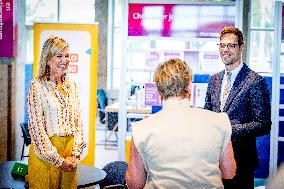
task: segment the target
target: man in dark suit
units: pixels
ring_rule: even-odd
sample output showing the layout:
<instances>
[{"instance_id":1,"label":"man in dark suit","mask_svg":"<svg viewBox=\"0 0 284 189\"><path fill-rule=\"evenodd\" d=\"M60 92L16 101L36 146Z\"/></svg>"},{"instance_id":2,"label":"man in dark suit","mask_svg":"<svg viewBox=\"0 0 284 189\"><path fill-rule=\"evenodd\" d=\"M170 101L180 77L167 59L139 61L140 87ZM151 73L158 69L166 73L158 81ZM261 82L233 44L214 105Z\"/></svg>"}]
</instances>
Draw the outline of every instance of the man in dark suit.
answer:
<instances>
[{"instance_id":1,"label":"man in dark suit","mask_svg":"<svg viewBox=\"0 0 284 189\"><path fill-rule=\"evenodd\" d=\"M210 110L217 112L226 112L230 119L232 127L232 141L237 167L237 175L231 180L223 180L225 189L254 189L254 171L258 166L258 157L256 149L256 137L269 134L271 126L271 114L270 97L266 82L264 78L249 68L246 64L242 62L242 54L245 47L244 46L243 33L237 28L229 27L225 27L220 34L220 38L219 49L221 58L225 66L225 70L211 76L207 90L204 108Z\"/></svg>"}]
</instances>

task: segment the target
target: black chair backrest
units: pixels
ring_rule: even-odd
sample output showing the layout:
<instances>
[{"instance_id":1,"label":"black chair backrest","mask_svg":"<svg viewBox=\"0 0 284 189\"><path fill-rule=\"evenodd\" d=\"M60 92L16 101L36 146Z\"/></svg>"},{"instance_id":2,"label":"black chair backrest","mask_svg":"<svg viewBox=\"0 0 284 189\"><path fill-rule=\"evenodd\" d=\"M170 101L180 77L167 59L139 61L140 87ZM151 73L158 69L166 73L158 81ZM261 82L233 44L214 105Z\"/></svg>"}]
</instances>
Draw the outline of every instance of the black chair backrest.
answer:
<instances>
[{"instance_id":1,"label":"black chair backrest","mask_svg":"<svg viewBox=\"0 0 284 189\"><path fill-rule=\"evenodd\" d=\"M21 127L24 139L24 141L27 147L30 143L31 145L31 138L29 132L28 123L21 123L20 125Z\"/></svg>"},{"instance_id":2,"label":"black chair backrest","mask_svg":"<svg viewBox=\"0 0 284 189\"><path fill-rule=\"evenodd\" d=\"M126 185L125 176L127 169L128 166L126 162L122 161L115 161L107 164L103 169L107 174L107 175L99 184L101 189L107 186L116 185Z\"/></svg>"},{"instance_id":3,"label":"black chair backrest","mask_svg":"<svg viewBox=\"0 0 284 189\"><path fill-rule=\"evenodd\" d=\"M111 130L115 127L118 122L118 113L116 112L108 112L108 120L107 127L110 131Z\"/></svg>"},{"instance_id":4,"label":"black chair backrest","mask_svg":"<svg viewBox=\"0 0 284 189\"><path fill-rule=\"evenodd\" d=\"M98 111L99 115L99 119L101 123L105 123L105 108L108 104L108 99L106 94L104 90L102 89L97 89L97 104L99 112Z\"/></svg>"},{"instance_id":5,"label":"black chair backrest","mask_svg":"<svg viewBox=\"0 0 284 189\"><path fill-rule=\"evenodd\" d=\"M103 109L103 111L108 104L108 99L106 93L103 89L97 89L97 97L98 107L99 109Z\"/></svg>"},{"instance_id":6,"label":"black chair backrest","mask_svg":"<svg viewBox=\"0 0 284 189\"><path fill-rule=\"evenodd\" d=\"M130 94L130 96L132 96L136 93L135 92L139 90L141 88L137 85L131 85Z\"/></svg>"}]
</instances>

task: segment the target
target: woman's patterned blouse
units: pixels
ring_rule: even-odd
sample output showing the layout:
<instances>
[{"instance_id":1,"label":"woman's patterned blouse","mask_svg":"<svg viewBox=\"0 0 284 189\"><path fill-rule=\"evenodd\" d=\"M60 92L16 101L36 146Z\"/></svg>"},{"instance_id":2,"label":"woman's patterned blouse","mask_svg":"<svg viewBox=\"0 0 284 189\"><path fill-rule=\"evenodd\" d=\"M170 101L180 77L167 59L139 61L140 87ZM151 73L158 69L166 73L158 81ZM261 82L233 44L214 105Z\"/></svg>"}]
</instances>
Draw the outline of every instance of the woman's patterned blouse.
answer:
<instances>
[{"instance_id":1,"label":"woman's patterned blouse","mask_svg":"<svg viewBox=\"0 0 284 189\"><path fill-rule=\"evenodd\" d=\"M64 81L62 88L66 94L65 96L58 92L57 86L54 82L45 80L33 79L30 84L28 99L28 106L29 130L31 137L34 150L38 157L57 166L61 166L64 160L57 152L57 150L50 142L49 138L55 136L74 136L74 143L72 151L72 155L77 156L81 154L82 150L85 146L83 139L83 129L81 117L80 106L77 87L75 83L69 79Z\"/></svg>"}]
</instances>

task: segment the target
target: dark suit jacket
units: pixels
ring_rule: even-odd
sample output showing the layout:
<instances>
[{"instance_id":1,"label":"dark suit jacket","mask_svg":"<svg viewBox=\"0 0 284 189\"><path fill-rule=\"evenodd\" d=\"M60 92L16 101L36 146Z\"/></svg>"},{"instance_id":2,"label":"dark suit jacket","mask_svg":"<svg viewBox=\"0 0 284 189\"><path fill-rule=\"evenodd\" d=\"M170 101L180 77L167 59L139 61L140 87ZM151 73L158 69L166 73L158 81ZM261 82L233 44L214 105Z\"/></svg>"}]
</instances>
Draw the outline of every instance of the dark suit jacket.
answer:
<instances>
[{"instance_id":1,"label":"dark suit jacket","mask_svg":"<svg viewBox=\"0 0 284 189\"><path fill-rule=\"evenodd\" d=\"M258 165L258 158L256 148L256 137L267 134L269 134L271 126L271 114L270 97L266 82L264 78L252 70L245 64L244 64L237 76L232 87L229 95L225 104L224 110L229 116L232 126L232 141L234 153L238 168L244 170L255 169ZM220 112L220 97L222 81L225 72L224 70L212 76L211 75L207 90L205 102L205 109L211 110L216 112Z\"/></svg>"}]
</instances>

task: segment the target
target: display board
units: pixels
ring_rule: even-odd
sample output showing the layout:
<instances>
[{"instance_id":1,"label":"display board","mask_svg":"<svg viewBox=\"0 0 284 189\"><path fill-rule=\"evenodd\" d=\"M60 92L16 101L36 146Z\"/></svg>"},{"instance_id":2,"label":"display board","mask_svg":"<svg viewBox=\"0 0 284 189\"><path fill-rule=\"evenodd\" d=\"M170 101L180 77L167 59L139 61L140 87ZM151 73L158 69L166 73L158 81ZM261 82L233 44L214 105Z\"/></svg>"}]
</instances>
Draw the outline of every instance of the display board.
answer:
<instances>
[{"instance_id":1,"label":"display board","mask_svg":"<svg viewBox=\"0 0 284 189\"><path fill-rule=\"evenodd\" d=\"M34 53L33 76L37 76L38 69L39 65L40 53L44 41L51 36L57 36L65 39L69 44L70 61L69 64L69 76L77 83L78 89L78 93L81 105L82 119L84 131L84 136L87 146L83 153L81 163L92 166L94 165L95 153L95 135L96 101L97 72L98 64L97 66L98 58L98 24L54 24L38 23L34 25Z\"/></svg>"}]
</instances>

